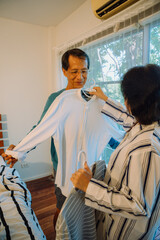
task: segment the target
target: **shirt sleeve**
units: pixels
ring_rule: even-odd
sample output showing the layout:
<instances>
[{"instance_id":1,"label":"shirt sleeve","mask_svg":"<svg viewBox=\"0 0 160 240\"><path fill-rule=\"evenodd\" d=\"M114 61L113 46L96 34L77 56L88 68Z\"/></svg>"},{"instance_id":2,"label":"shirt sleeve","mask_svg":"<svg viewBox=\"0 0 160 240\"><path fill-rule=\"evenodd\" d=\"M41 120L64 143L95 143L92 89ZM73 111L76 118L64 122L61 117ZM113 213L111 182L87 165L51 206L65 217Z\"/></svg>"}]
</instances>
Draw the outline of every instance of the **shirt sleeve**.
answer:
<instances>
[{"instance_id":1,"label":"shirt sleeve","mask_svg":"<svg viewBox=\"0 0 160 240\"><path fill-rule=\"evenodd\" d=\"M37 124L34 125L28 133L29 134L41 121L51 105L55 99L56 97L55 93L52 93L48 98L42 113L40 118ZM35 145L33 148L28 151L29 152L35 149L36 147ZM21 155L25 155L23 154L25 153L21 154ZM20 158L24 158L22 157L24 156L20 157ZM26 158L26 156L23 157Z\"/></svg>"},{"instance_id":2,"label":"shirt sleeve","mask_svg":"<svg viewBox=\"0 0 160 240\"><path fill-rule=\"evenodd\" d=\"M56 94L54 93L52 93L48 98L42 113L40 118L37 124L33 126L29 132L30 133L41 121L48 110L51 105L55 99L56 98Z\"/></svg>"},{"instance_id":3,"label":"shirt sleeve","mask_svg":"<svg viewBox=\"0 0 160 240\"><path fill-rule=\"evenodd\" d=\"M57 123L58 125L61 118L60 115L62 111L60 111L61 102L55 100L49 108L48 110L40 122L13 150L6 150L6 154L11 156L19 160L19 161L23 161L26 157L26 153L31 149L32 149L39 144L55 134L57 127Z\"/></svg>"},{"instance_id":4,"label":"shirt sleeve","mask_svg":"<svg viewBox=\"0 0 160 240\"><path fill-rule=\"evenodd\" d=\"M114 101L109 98L108 99L104 106L102 110L102 114L103 113L108 116L112 119L119 124L123 126L124 130L128 130L132 127L135 122L135 118L127 112L127 110L119 103Z\"/></svg>"},{"instance_id":5,"label":"shirt sleeve","mask_svg":"<svg viewBox=\"0 0 160 240\"><path fill-rule=\"evenodd\" d=\"M120 187L118 189L116 183L115 186L111 186L107 185L104 181L99 181L92 178L87 188L85 196L85 204L98 210L110 214L115 214L127 218L135 219L144 218L149 218L155 206L159 193L159 183L160 175L159 171L160 167L160 156L152 152L145 153L143 152L138 152L129 157L127 166L124 174L120 183L119 182Z\"/></svg>"}]
</instances>

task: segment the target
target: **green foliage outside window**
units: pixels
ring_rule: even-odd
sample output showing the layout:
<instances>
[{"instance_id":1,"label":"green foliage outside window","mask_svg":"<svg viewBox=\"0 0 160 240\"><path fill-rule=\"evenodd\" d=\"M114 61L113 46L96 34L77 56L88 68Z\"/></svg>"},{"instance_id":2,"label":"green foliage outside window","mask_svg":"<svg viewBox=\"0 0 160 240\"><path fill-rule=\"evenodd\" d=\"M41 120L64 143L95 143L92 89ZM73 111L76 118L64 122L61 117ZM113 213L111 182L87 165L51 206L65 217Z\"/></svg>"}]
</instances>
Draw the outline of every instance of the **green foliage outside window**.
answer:
<instances>
[{"instance_id":1,"label":"green foliage outside window","mask_svg":"<svg viewBox=\"0 0 160 240\"><path fill-rule=\"evenodd\" d=\"M150 58L149 61L150 63L154 63L160 65L160 22L158 26L158 24L154 26L150 29L150 55L149 53Z\"/></svg>"}]
</instances>

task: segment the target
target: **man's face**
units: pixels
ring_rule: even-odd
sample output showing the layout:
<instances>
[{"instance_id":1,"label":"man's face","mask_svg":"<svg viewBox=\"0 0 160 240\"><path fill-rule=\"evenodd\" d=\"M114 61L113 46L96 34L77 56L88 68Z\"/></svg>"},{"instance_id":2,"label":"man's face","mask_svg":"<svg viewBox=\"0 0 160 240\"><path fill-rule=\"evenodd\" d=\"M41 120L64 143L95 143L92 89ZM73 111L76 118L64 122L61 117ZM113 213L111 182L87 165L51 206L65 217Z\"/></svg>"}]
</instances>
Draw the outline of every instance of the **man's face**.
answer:
<instances>
[{"instance_id":1,"label":"man's face","mask_svg":"<svg viewBox=\"0 0 160 240\"><path fill-rule=\"evenodd\" d=\"M66 70L62 68L63 72L63 74L67 77L68 81L68 84L66 89L71 89L82 88L86 82L87 78L88 70L87 65L87 59L83 59L70 55L69 58L69 66L68 70Z\"/></svg>"}]
</instances>

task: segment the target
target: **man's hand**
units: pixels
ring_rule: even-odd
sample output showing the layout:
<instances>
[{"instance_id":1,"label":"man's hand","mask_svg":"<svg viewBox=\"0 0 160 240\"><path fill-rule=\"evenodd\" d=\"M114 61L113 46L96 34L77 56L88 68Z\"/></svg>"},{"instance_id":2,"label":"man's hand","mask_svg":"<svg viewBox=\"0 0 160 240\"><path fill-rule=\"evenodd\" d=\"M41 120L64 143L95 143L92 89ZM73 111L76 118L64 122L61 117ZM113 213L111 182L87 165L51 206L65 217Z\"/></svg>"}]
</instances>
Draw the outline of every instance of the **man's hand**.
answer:
<instances>
[{"instance_id":1,"label":"man's hand","mask_svg":"<svg viewBox=\"0 0 160 240\"><path fill-rule=\"evenodd\" d=\"M3 152L1 156L5 159L3 160L7 161L8 166L10 163L10 167L11 169L18 160L14 158L10 155L8 155L4 153ZM11 144L8 148L7 150L13 150L15 146L16 145Z\"/></svg>"},{"instance_id":2,"label":"man's hand","mask_svg":"<svg viewBox=\"0 0 160 240\"><path fill-rule=\"evenodd\" d=\"M101 88L99 87L94 87L92 88L97 91L93 92L88 92L92 95L95 95L99 98L105 101L106 102L108 98L103 92Z\"/></svg>"},{"instance_id":3,"label":"man's hand","mask_svg":"<svg viewBox=\"0 0 160 240\"><path fill-rule=\"evenodd\" d=\"M86 162L85 161L84 168L85 169L80 169L73 174L72 175L71 180L75 188L77 188L83 191L84 192L86 192L86 190L88 186L89 182L92 177L92 173Z\"/></svg>"}]
</instances>

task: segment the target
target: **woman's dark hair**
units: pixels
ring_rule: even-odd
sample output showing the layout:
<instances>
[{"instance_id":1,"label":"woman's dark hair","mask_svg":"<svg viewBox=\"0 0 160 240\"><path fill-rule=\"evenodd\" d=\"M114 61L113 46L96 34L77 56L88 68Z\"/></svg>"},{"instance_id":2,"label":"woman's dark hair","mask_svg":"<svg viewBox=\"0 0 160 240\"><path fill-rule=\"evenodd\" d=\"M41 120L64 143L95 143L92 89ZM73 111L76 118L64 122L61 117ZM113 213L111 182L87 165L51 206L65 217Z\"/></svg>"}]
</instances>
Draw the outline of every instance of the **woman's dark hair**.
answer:
<instances>
[{"instance_id":1,"label":"woman's dark hair","mask_svg":"<svg viewBox=\"0 0 160 240\"><path fill-rule=\"evenodd\" d=\"M151 124L156 121L160 122L160 66L153 64L147 64L149 65L135 67L131 69L125 74L121 83L121 90L125 100L127 101L127 103L130 107L132 113L139 123L142 124L146 125Z\"/></svg>"},{"instance_id":2,"label":"woman's dark hair","mask_svg":"<svg viewBox=\"0 0 160 240\"><path fill-rule=\"evenodd\" d=\"M62 62L62 68L65 68L63 69L68 70L69 65L69 61L68 60L70 55L71 55L78 58L82 59L86 59L87 60L87 64L88 70L90 66L90 62L89 57L83 50L76 48L72 49L67 51L63 54L61 62Z\"/></svg>"}]
</instances>

